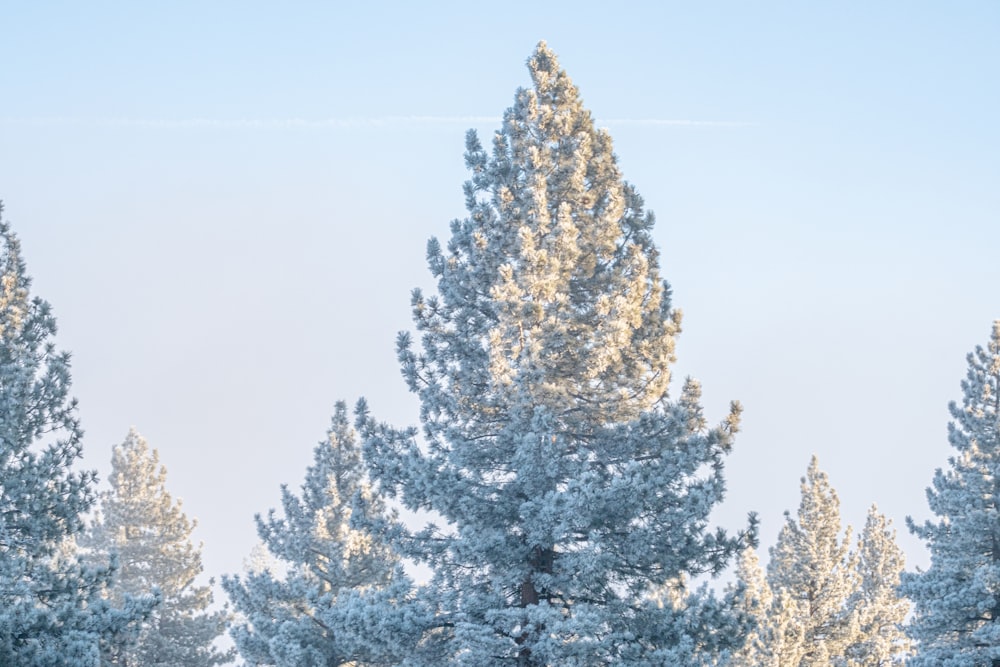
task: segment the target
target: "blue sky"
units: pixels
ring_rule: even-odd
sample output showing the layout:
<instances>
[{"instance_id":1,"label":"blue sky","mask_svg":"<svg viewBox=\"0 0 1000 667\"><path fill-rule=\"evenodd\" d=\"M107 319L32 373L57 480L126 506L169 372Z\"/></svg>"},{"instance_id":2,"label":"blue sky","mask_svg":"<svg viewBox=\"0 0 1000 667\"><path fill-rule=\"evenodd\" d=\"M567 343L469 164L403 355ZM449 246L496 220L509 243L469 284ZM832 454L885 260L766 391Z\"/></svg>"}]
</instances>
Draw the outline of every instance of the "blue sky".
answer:
<instances>
[{"instance_id":1,"label":"blue sky","mask_svg":"<svg viewBox=\"0 0 1000 667\"><path fill-rule=\"evenodd\" d=\"M946 402L958 398L966 353L985 340L999 311L1000 89L997 3L631 3L612 9L608 3L371 3L347 8L334 3L35 3L0 5L0 197L22 243L37 294L51 301L60 323L60 344L74 354L74 386L87 432L85 463L107 474L111 449L133 424L161 452L171 489L199 521L208 573L234 572L254 543L253 514L277 505L281 483L297 486L336 401L367 397L377 417L413 424L417 407L404 388L393 357L396 331L409 328L409 289L430 286L423 258L428 236L447 237L449 220L463 215L463 132L472 126L487 138L518 87L529 83L524 63L539 39L548 40L599 122L612 132L622 168L657 215L663 270L686 317L676 373L701 379L707 414L721 419L731 398L745 405L744 429L727 464L730 492L718 522L737 529L747 511L759 511L765 548L799 498L798 481L814 451L841 495L845 519L859 528L872 501L895 521L911 565L927 563L922 546L905 533L904 516L928 517L923 491L948 455Z\"/></svg>"}]
</instances>

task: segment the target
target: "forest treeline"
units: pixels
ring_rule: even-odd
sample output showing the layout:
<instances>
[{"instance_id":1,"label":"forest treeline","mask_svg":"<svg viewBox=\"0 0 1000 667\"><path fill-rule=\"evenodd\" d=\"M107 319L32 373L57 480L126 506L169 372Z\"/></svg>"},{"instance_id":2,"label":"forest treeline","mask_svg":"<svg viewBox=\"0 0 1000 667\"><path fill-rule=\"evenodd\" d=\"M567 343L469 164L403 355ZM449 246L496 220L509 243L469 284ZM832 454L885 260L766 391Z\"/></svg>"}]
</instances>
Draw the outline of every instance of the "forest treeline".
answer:
<instances>
[{"instance_id":1,"label":"forest treeline","mask_svg":"<svg viewBox=\"0 0 1000 667\"><path fill-rule=\"evenodd\" d=\"M133 429L113 451L109 485L99 493L94 472L74 470L83 441L77 404L71 397L69 356L55 348L56 321L47 302L34 295L17 237L0 218L0 664L36 667L270 665L286 667L696 665L761 667L996 666L1000 655L1000 320L985 345L970 353L960 403L951 404L950 443L956 450L927 493L934 520L908 526L931 550L927 571L907 571L891 524L873 505L858 537L841 525L839 498L814 456L807 466L797 512L789 512L765 567L760 561L755 514L735 534L709 525L725 491L724 465L739 430L742 407L735 401L719 424L705 420L698 381L687 379L670 392L681 311L674 307L651 233L655 218L620 172L608 132L596 128L576 89L544 42L527 61L533 85L520 91L487 146L470 130L466 144L466 218L454 221L446 244L431 238L426 251L436 291L412 293L413 333L400 333L396 353L406 384L420 401L419 427L385 424L364 402L338 404L299 489L282 488L281 508L255 517L261 544L245 571L221 577L228 605L216 605L192 534L195 524L170 494L158 453ZM406 526L392 506L423 513L437 521L415 531ZM691 583L735 569L734 582L720 589ZM404 564L422 564L430 574L427 582L414 582Z\"/></svg>"}]
</instances>

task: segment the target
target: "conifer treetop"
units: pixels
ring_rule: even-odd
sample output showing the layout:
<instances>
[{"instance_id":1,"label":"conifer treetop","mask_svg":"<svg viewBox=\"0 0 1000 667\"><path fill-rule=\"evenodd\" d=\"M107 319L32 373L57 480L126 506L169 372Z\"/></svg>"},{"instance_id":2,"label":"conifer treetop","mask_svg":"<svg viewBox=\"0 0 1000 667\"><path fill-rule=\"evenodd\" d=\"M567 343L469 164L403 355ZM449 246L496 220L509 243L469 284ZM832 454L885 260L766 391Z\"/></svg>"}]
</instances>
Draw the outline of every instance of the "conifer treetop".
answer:
<instances>
[{"instance_id":1,"label":"conifer treetop","mask_svg":"<svg viewBox=\"0 0 1000 667\"><path fill-rule=\"evenodd\" d=\"M82 433L75 399L70 397L70 355L55 349L56 322L48 302L30 295L30 284L18 239L4 220L0 203L0 664L33 667L67 664L89 667L98 665L102 652L127 640L138 621L148 615L155 601L150 595L125 599L120 607L112 606L106 596L113 569L85 564L72 553L73 541L83 526L83 515L93 506L95 473L71 469L81 454Z\"/></svg>"},{"instance_id":2,"label":"conifer treetop","mask_svg":"<svg viewBox=\"0 0 1000 667\"><path fill-rule=\"evenodd\" d=\"M143 625L134 645L121 650L111 664L142 665L148 667L210 667L227 663L235 656L234 650L221 651L213 644L224 632L229 615L227 610L209 610L213 603L212 580L198 585L195 580L202 574L201 545L192 542L192 533L198 523L183 512L181 501L173 497L166 489L167 468L160 463L159 454L133 426L122 442L113 447L109 489L100 494L100 512L87 534L79 541L96 557L114 556L119 566L109 597L116 601L150 590L158 590L162 600L152 615Z\"/></svg>"},{"instance_id":3,"label":"conifer treetop","mask_svg":"<svg viewBox=\"0 0 1000 667\"><path fill-rule=\"evenodd\" d=\"M850 604L858 611L859 638L847 653L860 665L874 665L879 666L902 665L910 652L910 643L905 634L904 623L910 611L910 602L900 594L900 583L905 564L903 550L896 544L896 534L889 520L872 504L858 543L857 564L861 584Z\"/></svg>"},{"instance_id":4,"label":"conifer treetop","mask_svg":"<svg viewBox=\"0 0 1000 667\"><path fill-rule=\"evenodd\" d=\"M82 526L82 517L93 502L92 486L97 475L92 471L73 472L69 469L81 455L82 431L77 413L77 401L70 397L70 358L67 352L57 352L52 341L56 333L56 322L48 302L30 295L31 280L22 257L20 243L7 222L0 217L0 373L4 387L0 394L0 470L5 470L4 483L0 488L0 513L5 518L0 527L0 544L12 553L24 552L51 555L63 537L77 532Z\"/></svg>"},{"instance_id":5,"label":"conifer treetop","mask_svg":"<svg viewBox=\"0 0 1000 667\"><path fill-rule=\"evenodd\" d=\"M473 130L466 137L466 218L453 221L447 246L432 238L428 244L428 262L438 288L433 296L415 289L412 302L418 342L407 332L399 335L397 352L406 382L419 399L422 431L376 423L362 401L357 412L366 461L385 493L398 494L407 508L434 512L448 525L411 533L398 525L391 533L402 554L429 565L435 573L425 592L443 631L425 634L460 656L508 656L521 665L610 664L646 659L655 664L695 664L694 654L711 654L740 633L724 605L706 594L683 590L679 604L658 606L653 594L695 575L723 570L744 541L708 528L708 516L725 491L722 462L740 422L737 403L722 424L711 426L701 411L699 383L688 379L675 402L667 396L681 314L673 309L650 232L654 221L637 192L621 178L609 133L595 128L577 90L543 42L527 61L533 87L518 90L488 151ZM727 631L708 630L710 616L731 621ZM682 643L678 633L683 625L690 633Z\"/></svg>"},{"instance_id":6,"label":"conifer treetop","mask_svg":"<svg viewBox=\"0 0 1000 667\"><path fill-rule=\"evenodd\" d=\"M903 574L902 587L915 606L907 632L916 644L916 653L907 663L916 667L944 665L977 665L1000 659L1000 480L1000 319L993 323L990 340L986 346L978 346L967 356L968 370L962 383L962 402L948 405L953 420L948 424L948 441L957 452L948 460L948 469L937 469L927 493L928 506L939 519L918 524L908 516L907 522L911 532L926 541L932 557L928 570Z\"/></svg>"},{"instance_id":7,"label":"conifer treetop","mask_svg":"<svg viewBox=\"0 0 1000 667\"><path fill-rule=\"evenodd\" d=\"M428 256L443 304L416 291L414 303L418 329L428 333L454 327L454 334L470 337L490 361L476 378L463 378L459 368L447 368L440 356L428 350L450 385L478 404L494 394L508 402L518 394L557 413L599 414L601 421L628 420L664 396L670 380L669 364L674 360L674 336L679 330L679 312L670 315L669 290L658 274L658 254L649 235L654 216L643 211L641 198L621 177L608 133L596 129L574 86L544 42L527 62L535 87L517 90L514 106L506 111L502 129L494 135L492 156L484 150L474 130L468 134L466 162L473 174L465 188L469 218L451 223L453 235L445 254L436 238L429 241ZM448 321L442 319L441 307L462 312ZM407 373L412 388L420 389L419 374Z\"/></svg>"},{"instance_id":8,"label":"conifer treetop","mask_svg":"<svg viewBox=\"0 0 1000 667\"><path fill-rule=\"evenodd\" d=\"M856 555L850 550L851 530L848 525L842 538L839 499L826 473L819 468L817 457L813 454L806 475L801 480L801 499L796 518L786 511L786 521L771 552L767 578L774 596L781 601L780 614L791 614L801 634L800 646L787 645L783 650L802 653L801 667L817 667L840 663L858 637L858 622L856 610L850 603L860 587Z\"/></svg>"},{"instance_id":9,"label":"conifer treetop","mask_svg":"<svg viewBox=\"0 0 1000 667\"><path fill-rule=\"evenodd\" d=\"M224 576L222 583L240 617L229 629L242 658L253 665L348 667L383 667L400 663L414 641L407 638L413 618L401 620L377 612L380 604L407 597L410 585L396 554L371 532L354 524L377 524L385 515L394 518L366 477L356 436L348 420L346 404L338 401L326 439L317 444L298 495L286 486L282 487L282 514L274 510L255 518L261 543L256 550L255 563L241 576Z\"/></svg>"},{"instance_id":10,"label":"conifer treetop","mask_svg":"<svg viewBox=\"0 0 1000 667\"><path fill-rule=\"evenodd\" d=\"M110 490L101 494L101 514L92 531L98 539L122 554L119 590L137 592L159 587L167 597L170 605L177 597L197 591L200 596L211 596L207 586L193 586L193 580L202 572L201 555L202 544L191 542L191 536L198 523L183 512L181 500L174 498L166 488L167 468L160 462L159 453L133 426L122 442L114 446L112 452L112 468L109 477Z\"/></svg>"}]
</instances>

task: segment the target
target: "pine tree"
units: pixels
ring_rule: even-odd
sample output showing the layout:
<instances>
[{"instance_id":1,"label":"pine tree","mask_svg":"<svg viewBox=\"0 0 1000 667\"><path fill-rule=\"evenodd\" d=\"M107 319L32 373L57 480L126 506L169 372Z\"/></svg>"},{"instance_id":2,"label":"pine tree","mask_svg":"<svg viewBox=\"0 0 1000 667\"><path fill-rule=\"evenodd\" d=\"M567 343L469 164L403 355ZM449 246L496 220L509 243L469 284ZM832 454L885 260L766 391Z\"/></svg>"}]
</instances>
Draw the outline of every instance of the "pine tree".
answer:
<instances>
[{"instance_id":1,"label":"pine tree","mask_svg":"<svg viewBox=\"0 0 1000 667\"><path fill-rule=\"evenodd\" d=\"M787 591L780 591L776 596L768 582L755 550L748 547L741 555L737 563L735 586L730 586L730 595L734 596L737 609L750 618L753 627L744 646L730 654L722 664L728 667L796 667L806 657L807 647L805 640L806 625L799 611L798 601Z\"/></svg>"},{"instance_id":2,"label":"pine tree","mask_svg":"<svg viewBox=\"0 0 1000 667\"><path fill-rule=\"evenodd\" d=\"M154 601L149 595L123 600L121 608L112 606L103 598L113 569L88 566L66 550L83 526L83 517L93 503L94 472L73 472L71 466L80 457L82 433L75 400L69 397L70 379L69 354L55 350L56 321L47 302L29 295L30 282L17 240L7 224L0 218L0 664L24 667L56 666L89 667L99 665L100 654L130 637L130 626L147 614Z\"/></svg>"},{"instance_id":3,"label":"pine tree","mask_svg":"<svg viewBox=\"0 0 1000 667\"><path fill-rule=\"evenodd\" d=\"M968 373L961 385L963 393L962 405L950 404L949 442L958 452L948 460L949 469L937 469L927 495L930 509L940 519L919 524L908 518L910 531L927 541L931 556L929 570L903 574L903 590L912 600L915 609L907 632L916 641L916 655L907 663L916 667L978 667L984 665L1000 665L1000 323L994 321L991 339L987 347L978 346L968 357Z\"/></svg>"},{"instance_id":4,"label":"pine tree","mask_svg":"<svg viewBox=\"0 0 1000 667\"><path fill-rule=\"evenodd\" d=\"M258 551L250 568L241 576L223 578L223 584L239 617L230 630L241 656L251 665L274 665L280 667L360 667L401 662L408 644L406 628L373 614L382 606L409 594L410 585L394 552L364 529L352 528L352 515L359 511L371 523L386 514L384 504L367 481L356 436L349 423L345 404L338 402L327 439L315 447L313 464L308 468L300 497L282 487L283 518L271 510L267 518L257 517L258 534L266 551Z\"/></svg>"},{"instance_id":5,"label":"pine tree","mask_svg":"<svg viewBox=\"0 0 1000 667\"><path fill-rule=\"evenodd\" d=\"M435 612L420 645L434 656L427 664L500 665L700 664L740 638L735 613L702 590L667 604L655 594L686 576L720 572L745 541L707 528L709 515L724 494L723 461L738 425L738 404L720 426L710 427L702 413L699 383L688 379L677 401L667 397L681 313L671 308L669 286L659 277L658 254L651 237L652 220L637 192L621 178L609 133L598 129L553 53L542 42L528 62L534 87L518 91L488 154L473 131L468 134L466 160L472 175L465 188L468 217L451 223L452 238L444 250L434 238L428 244L429 267L437 282L437 297L414 291L413 311L422 349L416 349L409 334L399 335L398 354L406 381L421 403L422 432L376 423L362 401L357 412L368 463L387 493L398 494L407 508L437 513L448 525L411 534L396 526L398 548L433 569L432 581L420 593Z\"/></svg>"},{"instance_id":6,"label":"pine tree","mask_svg":"<svg viewBox=\"0 0 1000 667\"><path fill-rule=\"evenodd\" d=\"M779 667L775 659L775 645L774 629L771 624L771 613L774 597L759 561L756 549L748 545L741 553L737 561L736 576L736 585L730 587L730 593L734 598L737 611L746 615L754 627L748 635L744 646L734 651L723 664L732 667Z\"/></svg>"},{"instance_id":7,"label":"pine tree","mask_svg":"<svg viewBox=\"0 0 1000 667\"><path fill-rule=\"evenodd\" d=\"M801 667L840 665L848 665L848 648L858 639L858 616L851 603L859 588L856 556L850 552L850 526L846 530L846 535L841 539L841 522L838 496L829 483L827 475L819 469L817 459L814 455L801 485L802 496L796 519L786 512L786 521L771 552L767 578L774 596L786 596L791 607L782 613L790 612L799 626L803 644L798 648L787 642L786 651L802 657L794 661L786 655L779 656L779 664Z\"/></svg>"},{"instance_id":8,"label":"pine tree","mask_svg":"<svg viewBox=\"0 0 1000 667\"><path fill-rule=\"evenodd\" d=\"M901 576L905 565L903 552L895 542L895 531L891 529L889 520L877 511L875 504L870 509L858 545L857 563L860 585L849 605L855 610L858 616L859 639L847 650L853 665L860 667L887 667L891 665L902 665L909 652L909 642L902 627L910 608L909 602L899 594Z\"/></svg>"},{"instance_id":9,"label":"pine tree","mask_svg":"<svg viewBox=\"0 0 1000 667\"><path fill-rule=\"evenodd\" d=\"M233 657L233 652L220 652L212 643L225 632L228 614L225 610L209 611L213 601L211 585L197 585L194 580L202 573L201 548L192 543L192 533L197 524L183 513L180 500L175 501L166 489L166 468L160 464L158 452L131 428L123 443L114 447L109 490L100 495L100 514L80 544L96 554L115 554L119 568L111 596L114 601L156 588L161 592L163 600L143 626L136 644L105 658L105 664L135 667L209 667L226 663Z\"/></svg>"},{"instance_id":10,"label":"pine tree","mask_svg":"<svg viewBox=\"0 0 1000 667\"><path fill-rule=\"evenodd\" d=\"M810 648L806 640L807 625L802 616L800 603L790 591L782 590L775 594L772 590L772 601L765 618L762 622L770 640L765 655L765 660L762 665L768 667L781 667L798 666L807 658ZM754 663L748 663L739 667L750 667Z\"/></svg>"}]
</instances>

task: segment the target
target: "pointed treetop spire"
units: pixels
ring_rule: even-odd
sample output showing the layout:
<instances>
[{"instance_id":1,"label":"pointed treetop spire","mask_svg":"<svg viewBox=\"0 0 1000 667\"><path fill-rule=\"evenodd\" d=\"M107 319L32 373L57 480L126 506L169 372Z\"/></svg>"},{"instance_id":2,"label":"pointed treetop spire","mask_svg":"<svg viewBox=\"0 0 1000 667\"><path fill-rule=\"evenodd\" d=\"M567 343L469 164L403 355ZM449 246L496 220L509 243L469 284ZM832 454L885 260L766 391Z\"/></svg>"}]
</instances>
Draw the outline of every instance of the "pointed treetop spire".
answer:
<instances>
[{"instance_id":1,"label":"pointed treetop spire","mask_svg":"<svg viewBox=\"0 0 1000 667\"><path fill-rule=\"evenodd\" d=\"M941 665L954 656L961 656L962 664L986 664L1000 660L1000 603L993 583L1000 564L1000 323L1000 319L993 323L990 340L985 347L979 345L967 356L968 371L961 383L962 403L951 402L949 409L953 419L948 426L948 440L958 453L948 459L948 467L936 471L927 495L929 508L939 518L919 524L908 516L907 522L911 532L926 541L931 555L931 565L926 571L902 574L903 590L915 604L908 631L917 644L917 654L906 664L918 667Z\"/></svg>"},{"instance_id":2,"label":"pointed treetop spire","mask_svg":"<svg viewBox=\"0 0 1000 667\"><path fill-rule=\"evenodd\" d=\"M539 88L541 92L545 92L547 82L560 79L564 80L572 86L566 71L561 69L556 55L547 45L543 39L538 44L534 52L527 62L535 86ZM575 86L573 89L576 93Z\"/></svg>"},{"instance_id":3,"label":"pointed treetop spire","mask_svg":"<svg viewBox=\"0 0 1000 667\"><path fill-rule=\"evenodd\" d=\"M574 85L543 41L527 62L534 85L519 91L488 151L472 131L467 138L466 218L452 222L449 243L428 242L428 262L437 283L437 295L412 294L417 337L401 333L397 350L404 377L421 402L422 432L378 424L362 402L357 415L373 477L408 508L434 512L450 527L411 533L399 525L391 531L403 555L427 564L435 574L423 593L438 629L427 628L426 641L443 643L431 664L495 664L506 659L519 665L578 664L697 664L694 653L714 654L740 635L735 626L708 631L708 617L736 619L711 598L686 591L676 605L661 605L649 592L674 588L685 578L723 569L745 540L707 531L710 512L725 492L722 461L738 425L739 405L714 429L702 414L698 382L687 382L675 402L667 395L680 315L672 309L650 230L654 222L634 188L622 179L608 132L597 130ZM683 639L675 635L680 628L699 628Z\"/></svg>"},{"instance_id":4,"label":"pointed treetop spire","mask_svg":"<svg viewBox=\"0 0 1000 667\"><path fill-rule=\"evenodd\" d=\"M7 223L0 218L0 638L0 665L82 664L89 658L95 664L101 651L127 639L132 627L150 612L154 598L126 599L121 607L110 605L105 594L112 575L111 568L85 566L68 553L69 545L83 526L83 518L93 505L96 472L72 470L81 453L82 434L75 400L70 395L71 376L69 354L55 349L56 321L47 302L29 292L30 283L18 240Z\"/></svg>"}]
</instances>

